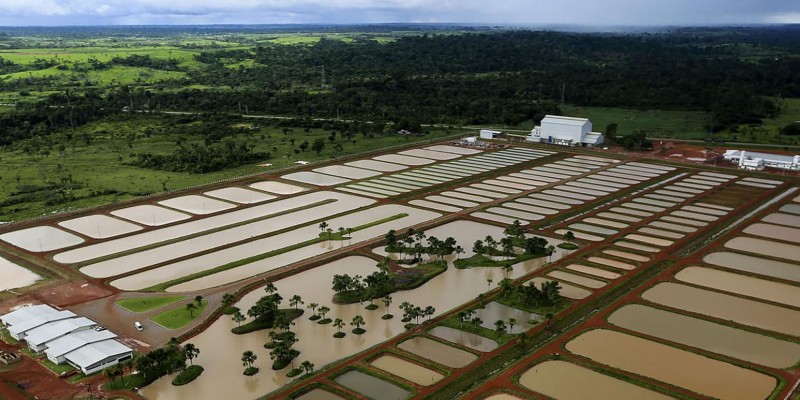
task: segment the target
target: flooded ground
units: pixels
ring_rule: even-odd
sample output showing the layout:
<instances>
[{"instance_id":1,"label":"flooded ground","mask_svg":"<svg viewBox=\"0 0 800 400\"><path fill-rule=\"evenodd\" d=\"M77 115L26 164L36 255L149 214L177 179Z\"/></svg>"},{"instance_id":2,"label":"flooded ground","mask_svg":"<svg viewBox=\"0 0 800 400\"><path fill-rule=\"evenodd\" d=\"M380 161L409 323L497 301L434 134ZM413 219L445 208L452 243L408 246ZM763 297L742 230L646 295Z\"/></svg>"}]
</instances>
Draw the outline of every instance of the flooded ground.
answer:
<instances>
[{"instance_id":1,"label":"flooded ground","mask_svg":"<svg viewBox=\"0 0 800 400\"><path fill-rule=\"evenodd\" d=\"M397 347L408 352L435 362L442 365L453 368L462 368L470 364L478 358L476 355L444 344L428 338L418 336L400 343Z\"/></svg>"},{"instance_id":2,"label":"flooded ground","mask_svg":"<svg viewBox=\"0 0 800 400\"><path fill-rule=\"evenodd\" d=\"M599 217L634 223L641 221L641 218L629 216L616 213L606 212L602 212L595 214Z\"/></svg>"},{"instance_id":3,"label":"flooded ground","mask_svg":"<svg viewBox=\"0 0 800 400\"><path fill-rule=\"evenodd\" d=\"M385 354L370 362L370 365L374 367L390 373L414 383L424 386L432 385L442 379L444 375L438 372L406 360L397 356L389 354Z\"/></svg>"},{"instance_id":4,"label":"flooded ground","mask_svg":"<svg viewBox=\"0 0 800 400\"><path fill-rule=\"evenodd\" d=\"M344 400L344 398L322 389L317 388L312 390L307 393L297 397L297 400Z\"/></svg>"},{"instance_id":5,"label":"flooded ground","mask_svg":"<svg viewBox=\"0 0 800 400\"><path fill-rule=\"evenodd\" d=\"M204 195L242 204L252 204L274 199L276 196L260 192L237 187L229 187L203 193Z\"/></svg>"},{"instance_id":6,"label":"flooded ground","mask_svg":"<svg viewBox=\"0 0 800 400\"><path fill-rule=\"evenodd\" d=\"M43 252L66 248L83 243L84 239L78 236L50 226L38 226L10 232L0 235L0 239L10 244L31 252Z\"/></svg>"},{"instance_id":7,"label":"flooded ground","mask_svg":"<svg viewBox=\"0 0 800 400\"><path fill-rule=\"evenodd\" d=\"M285 195L299 193L306 190L306 189L300 186L292 185L287 183L275 181L264 181L251 184L250 187L256 189L272 193Z\"/></svg>"},{"instance_id":8,"label":"flooded ground","mask_svg":"<svg viewBox=\"0 0 800 400\"><path fill-rule=\"evenodd\" d=\"M451 206L433 202L425 200L412 200L408 204L415 206L427 208L440 211L447 212L456 212L461 211L461 208Z\"/></svg>"},{"instance_id":9,"label":"flooded ground","mask_svg":"<svg viewBox=\"0 0 800 400\"><path fill-rule=\"evenodd\" d=\"M781 213L773 213L766 216L762 219L763 222L796 227L800 227L800 216L793 215Z\"/></svg>"},{"instance_id":10,"label":"flooded ground","mask_svg":"<svg viewBox=\"0 0 800 400\"><path fill-rule=\"evenodd\" d=\"M615 243L618 246L630 249L648 252L655 253L661 251L661 249L655 247L642 245L637 243L633 243L625 241L619 241Z\"/></svg>"},{"instance_id":11,"label":"flooded ground","mask_svg":"<svg viewBox=\"0 0 800 400\"><path fill-rule=\"evenodd\" d=\"M377 171L382 172L394 172L403 170L408 168L407 166L396 164L373 160L369 159L363 160L358 160L351 162L345 163L344 165L360 168L368 169Z\"/></svg>"},{"instance_id":12,"label":"flooded ground","mask_svg":"<svg viewBox=\"0 0 800 400\"><path fill-rule=\"evenodd\" d=\"M721 399L763 399L768 397L776 385L776 379L770 376L673 347L619 332L603 329L596 329L582 334L569 342L566 347L569 351L592 359L600 363L665 382L704 395Z\"/></svg>"},{"instance_id":13,"label":"flooded ground","mask_svg":"<svg viewBox=\"0 0 800 400\"><path fill-rule=\"evenodd\" d=\"M632 270L636 268L635 265L602 257L589 257L587 261L615 268L626 270ZM632 253L620 252L612 253L608 253L613 250L605 252L612 255L620 256L617 254L623 254L622 258L632 258L630 257L623 257ZM649 260L649 258L641 256L637 256L646 259L642 262ZM634 259L635 262L640 260Z\"/></svg>"},{"instance_id":14,"label":"flooded ground","mask_svg":"<svg viewBox=\"0 0 800 400\"><path fill-rule=\"evenodd\" d=\"M201 215L213 214L219 212L230 209L235 208L237 205L207 197L196 195L189 195L169 199L157 202L159 204L192 214Z\"/></svg>"},{"instance_id":15,"label":"flooded ground","mask_svg":"<svg viewBox=\"0 0 800 400\"><path fill-rule=\"evenodd\" d=\"M329 175L306 171L302 171L300 172L292 173L281 176L281 179L291 180L293 181L320 186L331 186L349 182L350 179L341 178Z\"/></svg>"},{"instance_id":16,"label":"flooded ground","mask_svg":"<svg viewBox=\"0 0 800 400\"><path fill-rule=\"evenodd\" d=\"M737 253L729 252L716 252L707 255L702 259L706 263L716 265L741 271L766 276L798 282L800 282L800 265Z\"/></svg>"},{"instance_id":17,"label":"flooded ground","mask_svg":"<svg viewBox=\"0 0 800 400\"><path fill-rule=\"evenodd\" d=\"M0 278L0 291L2 291L29 286L42 278L39 275L4 258L0 257Z\"/></svg>"},{"instance_id":18,"label":"flooded ground","mask_svg":"<svg viewBox=\"0 0 800 400\"><path fill-rule=\"evenodd\" d=\"M430 159L439 160L448 160L458 158L462 156L456 153L448 152L444 152L427 149L412 149L410 150L402 151L397 154L403 155L426 158Z\"/></svg>"},{"instance_id":19,"label":"flooded ground","mask_svg":"<svg viewBox=\"0 0 800 400\"><path fill-rule=\"evenodd\" d=\"M699 319L638 304L624 306L609 316L608 320L611 324L674 342L766 366L780 369L791 367L800 360L800 345L766 336Z\"/></svg>"},{"instance_id":20,"label":"flooded ground","mask_svg":"<svg viewBox=\"0 0 800 400\"><path fill-rule=\"evenodd\" d=\"M581 400L588 399L607 400L630 399L654 400L671 399L669 397L595 371L566 361L545 361L534 366L520 376L519 383L523 386L531 390L559 400Z\"/></svg>"},{"instance_id":21,"label":"flooded ground","mask_svg":"<svg viewBox=\"0 0 800 400\"><path fill-rule=\"evenodd\" d=\"M608 279L615 279L621 276L621 274L603 269L594 267L576 264L571 264L565 268L575 271Z\"/></svg>"},{"instance_id":22,"label":"flooded ground","mask_svg":"<svg viewBox=\"0 0 800 400\"><path fill-rule=\"evenodd\" d=\"M94 238L99 239L109 238L138 231L143 229L141 226L115 218L104 215L97 214L63 221L57 224L69 230Z\"/></svg>"},{"instance_id":23,"label":"flooded ground","mask_svg":"<svg viewBox=\"0 0 800 400\"><path fill-rule=\"evenodd\" d=\"M587 218L583 220L585 223L594 224L615 228L620 229L628 228L629 224L599 218L595 218Z\"/></svg>"},{"instance_id":24,"label":"flooded ground","mask_svg":"<svg viewBox=\"0 0 800 400\"><path fill-rule=\"evenodd\" d=\"M793 261L800 261L800 247L793 245L775 242L774 241L747 237L736 237L725 243L725 247L736 250L740 250L752 253L761 254Z\"/></svg>"},{"instance_id":25,"label":"flooded ground","mask_svg":"<svg viewBox=\"0 0 800 400\"><path fill-rule=\"evenodd\" d=\"M602 235L613 235L619 232L613 229L601 227L585 223L575 223L568 226L571 229L579 230Z\"/></svg>"},{"instance_id":26,"label":"flooded ground","mask_svg":"<svg viewBox=\"0 0 800 400\"><path fill-rule=\"evenodd\" d=\"M748 276L704 267L688 267L677 273L674 278L684 282L761 299L796 307L800 307L800 287L796 286Z\"/></svg>"},{"instance_id":27,"label":"flooded ground","mask_svg":"<svg viewBox=\"0 0 800 400\"><path fill-rule=\"evenodd\" d=\"M160 226L180 221L191 218L190 215L162 207L151 205L141 205L115 210L111 212L112 215L145 225L152 226Z\"/></svg>"},{"instance_id":28,"label":"flooded ground","mask_svg":"<svg viewBox=\"0 0 800 400\"><path fill-rule=\"evenodd\" d=\"M671 246L674 242L670 240L656 238L648 236L637 234L629 234L624 236L626 239L653 245L663 247Z\"/></svg>"},{"instance_id":29,"label":"flooded ground","mask_svg":"<svg viewBox=\"0 0 800 400\"><path fill-rule=\"evenodd\" d=\"M513 328L508 326L508 333L515 334L526 331L536 325L528 321L538 321L542 319L540 315L523 311L518 309L506 306L497 302L490 302L483 307L476 309L476 316L480 318L483 322L480 326L492 330L496 330L495 322L502 319L506 324L511 317L517 321Z\"/></svg>"},{"instance_id":30,"label":"flooded ground","mask_svg":"<svg viewBox=\"0 0 800 400\"><path fill-rule=\"evenodd\" d=\"M436 151L454 153L454 154L471 155L481 153L481 150L469 148L447 145L436 145L430 146L424 149Z\"/></svg>"},{"instance_id":31,"label":"flooded ground","mask_svg":"<svg viewBox=\"0 0 800 400\"><path fill-rule=\"evenodd\" d=\"M416 166L430 164L434 162L433 160L422 158L401 155L395 154L391 154L387 155L379 156L372 159L385 162L412 166Z\"/></svg>"},{"instance_id":32,"label":"flooded ground","mask_svg":"<svg viewBox=\"0 0 800 400\"><path fill-rule=\"evenodd\" d=\"M382 174L379 172L343 165L331 165L314 169L313 170L314 172L346 178L351 179L363 179L377 176Z\"/></svg>"},{"instance_id":33,"label":"flooded ground","mask_svg":"<svg viewBox=\"0 0 800 400\"><path fill-rule=\"evenodd\" d=\"M561 282L559 282L561 289L560 293L564 297L572 299L579 300L587 297L593 293L591 291ZM552 280L540 277L537 277L529 281L535 283L537 287L540 287L542 283L547 282Z\"/></svg>"},{"instance_id":34,"label":"flooded ground","mask_svg":"<svg viewBox=\"0 0 800 400\"><path fill-rule=\"evenodd\" d=\"M495 350L498 346L498 343L492 340L476 334L444 326L439 326L430 330L428 334L438 337L447 341L455 343L476 350L483 352L487 352Z\"/></svg>"},{"instance_id":35,"label":"flooded ground","mask_svg":"<svg viewBox=\"0 0 800 400\"><path fill-rule=\"evenodd\" d=\"M250 239L257 235L267 234L298 224L306 223L341 212L368 205L374 201L347 195L323 196L313 193L302 197L282 201L278 204L259 206L275 213L280 212L281 207L302 206L304 201L317 201L311 204L328 199L336 201L282 214L271 218L267 218L226 229L222 229L205 235L178 241L158 247L103 261L82 268L81 272L93 277L108 277L135 270L222 246ZM202 232L205 227L213 229L209 222L217 222L217 227L229 225L249 216L225 214L211 219L200 220L94 245L55 255L55 260L59 262L74 261L83 261L85 257L109 255L104 252L131 250L141 246L172 239L196 232ZM305 236L294 241L286 242L284 246L312 238ZM286 233L283 238L291 236Z\"/></svg>"},{"instance_id":36,"label":"flooded ground","mask_svg":"<svg viewBox=\"0 0 800 400\"><path fill-rule=\"evenodd\" d=\"M605 240L605 238L603 237L590 234L578 231L573 231L573 236L579 239L587 240L591 241L598 242ZM560 235L565 235L570 230L566 229L559 229L554 232Z\"/></svg>"},{"instance_id":37,"label":"flooded ground","mask_svg":"<svg viewBox=\"0 0 800 400\"><path fill-rule=\"evenodd\" d=\"M370 399L378 400L389 399L404 399L409 397L411 393L409 391L389 382L371 375L358 371L349 371L335 378L335 382L356 392Z\"/></svg>"},{"instance_id":38,"label":"flooded ground","mask_svg":"<svg viewBox=\"0 0 800 400\"><path fill-rule=\"evenodd\" d=\"M654 221L648 224L649 225L658 228L665 229L678 232L687 233L692 233L697 231L697 229L693 227L690 227L682 225L676 224L660 221Z\"/></svg>"},{"instance_id":39,"label":"flooded ground","mask_svg":"<svg viewBox=\"0 0 800 400\"><path fill-rule=\"evenodd\" d=\"M659 284L641 294L643 299L659 304L726 320L741 324L779 332L794 336L800 336L800 312L790 309L735 296L668 282Z\"/></svg>"},{"instance_id":40,"label":"flooded ground","mask_svg":"<svg viewBox=\"0 0 800 400\"><path fill-rule=\"evenodd\" d=\"M566 272L564 271L556 270L547 274L547 276L564 281L574 283L581 286L594 289L598 289L603 287L607 285L607 283L603 281L598 280L589 278L575 274Z\"/></svg>"},{"instance_id":41,"label":"flooded ground","mask_svg":"<svg viewBox=\"0 0 800 400\"><path fill-rule=\"evenodd\" d=\"M755 223L743 229L743 232L751 235L758 236L797 243L800 243L800 229L763 223Z\"/></svg>"},{"instance_id":42,"label":"flooded ground","mask_svg":"<svg viewBox=\"0 0 800 400\"><path fill-rule=\"evenodd\" d=\"M634 261L641 262L645 262L650 260L650 258L642 255L610 249L603 250L603 253L613 256L623 258ZM631 266L626 267L630 268Z\"/></svg>"}]
</instances>

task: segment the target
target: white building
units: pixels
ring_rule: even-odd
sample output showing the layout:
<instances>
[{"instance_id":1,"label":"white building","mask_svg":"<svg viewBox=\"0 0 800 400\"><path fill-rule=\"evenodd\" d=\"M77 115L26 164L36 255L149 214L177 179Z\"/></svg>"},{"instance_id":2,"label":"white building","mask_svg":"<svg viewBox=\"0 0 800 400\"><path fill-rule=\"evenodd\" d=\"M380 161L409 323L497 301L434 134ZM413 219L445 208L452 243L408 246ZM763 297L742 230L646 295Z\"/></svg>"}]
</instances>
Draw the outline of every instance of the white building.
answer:
<instances>
[{"instance_id":1,"label":"white building","mask_svg":"<svg viewBox=\"0 0 800 400\"><path fill-rule=\"evenodd\" d=\"M98 325L93 321L84 317L78 317L47 323L28 332L25 339L30 349L36 353L40 353L48 348L48 343L71 333L91 329Z\"/></svg>"},{"instance_id":2,"label":"white building","mask_svg":"<svg viewBox=\"0 0 800 400\"><path fill-rule=\"evenodd\" d=\"M592 132L592 124L588 119L549 115L546 115L542 121L540 126L536 126L527 138L528 141L570 146L586 146L591 147L600 145L605 141L602 133Z\"/></svg>"},{"instance_id":3,"label":"white building","mask_svg":"<svg viewBox=\"0 0 800 400\"><path fill-rule=\"evenodd\" d=\"M100 371L105 368L128 360L132 358L132 349L125 345L114 339L108 339L83 346L66 354L64 357L69 364L81 370L84 374L89 375Z\"/></svg>"},{"instance_id":4,"label":"white building","mask_svg":"<svg viewBox=\"0 0 800 400\"><path fill-rule=\"evenodd\" d=\"M493 130L483 129L480 132L479 137L482 139L488 139L490 140L495 138L499 136L503 132Z\"/></svg>"},{"instance_id":5,"label":"white building","mask_svg":"<svg viewBox=\"0 0 800 400\"><path fill-rule=\"evenodd\" d=\"M28 332L50 322L59 321L77 316L69 311L60 311L47 305L33 305L35 306L24 307L16 310L4 315L0 316L0 320L6 325L11 336L17 340L25 340Z\"/></svg>"},{"instance_id":6,"label":"white building","mask_svg":"<svg viewBox=\"0 0 800 400\"><path fill-rule=\"evenodd\" d=\"M44 351L48 359L55 364L59 365L65 363L67 354L85 346L117 337L116 333L106 330L98 331L91 329L77 332L55 339L47 343L47 349Z\"/></svg>"},{"instance_id":7,"label":"white building","mask_svg":"<svg viewBox=\"0 0 800 400\"><path fill-rule=\"evenodd\" d=\"M792 156L757 152L733 150L728 150L723 154L723 158L737 164L741 169L760 170L765 167L769 167L793 170L800 170L800 155Z\"/></svg>"}]
</instances>

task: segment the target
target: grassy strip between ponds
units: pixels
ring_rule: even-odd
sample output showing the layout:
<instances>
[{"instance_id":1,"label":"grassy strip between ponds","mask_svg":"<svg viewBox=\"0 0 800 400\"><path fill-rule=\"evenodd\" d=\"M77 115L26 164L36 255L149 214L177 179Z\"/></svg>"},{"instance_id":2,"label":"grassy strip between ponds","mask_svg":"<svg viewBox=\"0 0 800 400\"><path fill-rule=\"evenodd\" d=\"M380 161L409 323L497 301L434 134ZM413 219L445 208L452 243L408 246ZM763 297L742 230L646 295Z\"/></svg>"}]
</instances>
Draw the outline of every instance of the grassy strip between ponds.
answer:
<instances>
[{"instance_id":1,"label":"grassy strip between ponds","mask_svg":"<svg viewBox=\"0 0 800 400\"><path fill-rule=\"evenodd\" d=\"M567 242L563 242L556 246L559 248L567 250L574 250L578 248L579 246L576 244Z\"/></svg>"},{"instance_id":2,"label":"grassy strip between ponds","mask_svg":"<svg viewBox=\"0 0 800 400\"><path fill-rule=\"evenodd\" d=\"M301 242L285 247L264 253L239 260L216 267L205 271L201 271L155 285L143 290L145 291L162 292L172 286L238 267L272 257L307 246L323 242L328 240L328 234L324 234L319 237ZM400 213L395 215L351 228L353 233L354 232L395 220L407 217L408 213ZM342 237L338 232L329 234L332 237Z\"/></svg>"},{"instance_id":3,"label":"grassy strip between ponds","mask_svg":"<svg viewBox=\"0 0 800 400\"><path fill-rule=\"evenodd\" d=\"M208 300L202 300L200 306L193 310L188 310L184 305L152 316L150 319L154 322L163 327L169 329L179 329L189 324L201 315L208 305ZM189 303L193 305L197 303Z\"/></svg>"},{"instance_id":4,"label":"grassy strip between ponds","mask_svg":"<svg viewBox=\"0 0 800 400\"><path fill-rule=\"evenodd\" d=\"M172 381L172 385L177 386L181 386L189 383L201 375L204 370L203 366L195 365L191 365L183 371L178 374Z\"/></svg>"},{"instance_id":5,"label":"grassy strip between ponds","mask_svg":"<svg viewBox=\"0 0 800 400\"><path fill-rule=\"evenodd\" d=\"M447 270L447 263L444 261L435 261L404 269L400 273L394 274L385 287L373 294L373 298L377 299L398 291L409 290L417 288ZM333 301L334 304L350 304L360 302L367 299L368 293L367 289L362 290L353 290L334 294Z\"/></svg>"},{"instance_id":6,"label":"grassy strip between ponds","mask_svg":"<svg viewBox=\"0 0 800 400\"><path fill-rule=\"evenodd\" d=\"M504 344L515 337L516 335L507 333L503 334L498 333L497 331L480 326L476 326L468 322L460 322L456 316L452 316L443 320L435 326L446 326L461 331L475 334L492 340L496 342L500 345ZM520 323L524 323L527 321L520 321Z\"/></svg>"},{"instance_id":7,"label":"grassy strip between ponds","mask_svg":"<svg viewBox=\"0 0 800 400\"><path fill-rule=\"evenodd\" d=\"M159 296L141 297L118 300L116 304L126 310L136 313L140 313L165 306L185 299L189 296L179 295L181 296Z\"/></svg>"},{"instance_id":8,"label":"grassy strip between ponds","mask_svg":"<svg viewBox=\"0 0 800 400\"><path fill-rule=\"evenodd\" d=\"M532 259L542 257L547 255L546 250L542 253L528 254L520 254L515 257L502 260L495 260L480 254L476 254L470 257L462 259L456 259L453 263L456 268L465 269L476 267L504 267L511 266L518 263Z\"/></svg>"}]
</instances>

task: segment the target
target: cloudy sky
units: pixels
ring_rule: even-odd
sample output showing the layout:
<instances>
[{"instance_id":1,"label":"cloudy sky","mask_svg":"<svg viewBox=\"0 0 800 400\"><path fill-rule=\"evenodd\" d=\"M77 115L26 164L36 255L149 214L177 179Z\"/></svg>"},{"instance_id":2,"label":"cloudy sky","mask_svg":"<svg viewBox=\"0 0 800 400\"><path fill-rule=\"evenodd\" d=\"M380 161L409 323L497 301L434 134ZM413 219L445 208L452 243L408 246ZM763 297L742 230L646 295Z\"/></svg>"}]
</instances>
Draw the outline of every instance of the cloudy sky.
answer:
<instances>
[{"instance_id":1,"label":"cloudy sky","mask_svg":"<svg viewBox=\"0 0 800 400\"><path fill-rule=\"evenodd\" d=\"M768 23L800 23L800 0L446 0L0 0L0 25L104 25L127 24L240 24L329 23L336 24L406 22L421 23L477 23L518 25L523 24L560 24L606 26L617 25L651 26L656 25L751 24Z\"/></svg>"}]
</instances>

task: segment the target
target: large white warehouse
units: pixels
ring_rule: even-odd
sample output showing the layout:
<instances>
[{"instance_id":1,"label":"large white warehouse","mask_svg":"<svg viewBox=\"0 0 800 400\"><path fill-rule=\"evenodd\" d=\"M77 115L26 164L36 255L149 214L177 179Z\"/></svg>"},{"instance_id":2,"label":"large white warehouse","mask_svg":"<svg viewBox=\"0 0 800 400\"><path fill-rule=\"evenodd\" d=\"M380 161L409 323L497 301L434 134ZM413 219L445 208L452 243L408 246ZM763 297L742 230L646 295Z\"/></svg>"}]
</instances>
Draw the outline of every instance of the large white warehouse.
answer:
<instances>
[{"instance_id":1,"label":"large white warehouse","mask_svg":"<svg viewBox=\"0 0 800 400\"><path fill-rule=\"evenodd\" d=\"M546 115L542 121L540 126L536 126L527 138L528 141L570 146L582 146L591 147L600 145L605 141L602 133L592 132L592 123L587 119L562 116Z\"/></svg>"}]
</instances>

